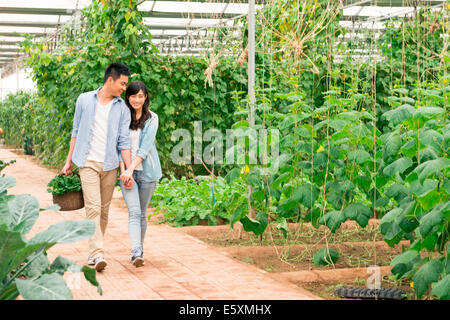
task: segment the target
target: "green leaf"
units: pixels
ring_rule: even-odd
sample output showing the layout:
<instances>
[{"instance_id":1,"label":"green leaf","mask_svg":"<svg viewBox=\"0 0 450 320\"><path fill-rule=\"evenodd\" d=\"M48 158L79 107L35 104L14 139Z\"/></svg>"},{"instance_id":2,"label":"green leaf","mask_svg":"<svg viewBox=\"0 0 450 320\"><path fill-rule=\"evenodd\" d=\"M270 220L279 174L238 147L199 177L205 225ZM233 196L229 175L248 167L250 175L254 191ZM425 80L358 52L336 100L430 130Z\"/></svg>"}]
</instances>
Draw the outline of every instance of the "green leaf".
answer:
<instances>
[{"instance_id":1,"label":"green leaf","mask_svg":"<svg viewBox=\"0 0 450 320\"><path fill-rule=\"evenodd\" d=\"M334 264L338 261L339 257L339 253L335 250L331 248L323 248L314 253L313 257L313 261L316 266L326 266L332 264Z\"/></svg>"},{"instance_id":2,"label":"green leaf","mask_svg":"<svg viewBox=\"0 0 450 320\"><path fill-rule=\"evenodd\" d=\"M428 177L432 174L439 172L450 167L450 159L446 158L438 158L438 159L426 161L418 166L410 173L406 179L407 182L411 182L416 179L416 174L421 184Z\"/></svg>"},{"instance_id":3,"label":"green leaf","mask_svg":"<svg viewBox=\"0 0 450 320\"><path fill-rule=\"evenodd\" d=\"M326 214L321 217L319 223L327 226L332 232L333 234L339 227L339 226L347 220L347 218L343 212L341 211L334 210L334 211L327 212Z\"/></svg>"},{"instance_id":4,"label":"green leaf","mask_svg":"<svg viewBox=\"0 0 450 320\"><path fill-rule=\"evenodd\" d=\"M0 227L0 279L5 279L6 275L10 271L9 264L12 259L13 259L17 252L26 246L26 244L23 240L21 233L19 232L9 230L5 224L1 224Z\"/></svg>"},{"instance_id":5,"label":"green leaf","mask_svg":"<svg viewBox=\"0 0 450 320\"><path fill-rule=\"evenodd\" d=\"M395 132L393 132L388 136L384 146L384 152L387 157L392 157L397 158L398 152L400 149L402 145L402 140L399 134Z\"/></svg>"},{"instance_id":6,"label":"green leaf","mask_svg":"<svg viewBox=\"0 0 450 320\"><path fill-rule=\"evenodd\" d=\"M450 274L447 274L446 276L435 285L434 286L431 292L431 294L435 295L436 296L441 300L450 300Z\"/></svg>"},{"instance_id":7,"label":"green leaf","mask_svg":"<svg viewBox=\"0 0 450 320\"><path fill-rule=\"evenodd\" d=\"M0 301L3 300L14 300L18 297L19 293L16 286L15 282L13 281L8 287L4 287L0 289Z\"/></svg>"},{"instance_id":8,"label":"green leaf","mask_svg":"<svg viewBox=\"0 0 450 320\"><path fill-rule=\"evenodd\" d=\"M18 290L22 296L26 300L70 300L73 298L70 290L67 286L62 276L56 273L46 274L39 278L35 280L25 280L17 279L15 280Z\"/></svg>"},{"instance_id":9,"label":"green leaf","mask_svg":"<svg viewBox=\"0 0 450 320\"><path fill-rule=\"evenodd\" d=\"M410 192L418 197L423 197L430 193L432 191L437 188L438 182L438 181L431 179L426 179L422 184L417 180L415 180L410 183Z\"/></svg>"},{"instance_id":10,"label":"green leaf","mask_svg":"<svg viewBox=\"0 0 450 320\"><path fill-rule=\"evenodd\" d=\"M61 256L58 256L53 262L50 266L50 271L58 273L62 275L68 270L70 269L70 271L75 272L80 272L81 270L81 266L80 266L69 259L66 258Z\"/></svg>"},{"instance_id":11,"label":"green leaf","mask_svg":"<svg viewBox=\"0 0 450 320\"><path fill-rule=\"evenodd\" d=\"M268 224L268 214L264 212L259 212L255 218L256 219L253 219L247 216L244 216L240 221L243 225L244 230L248 232L252 232L256 235L258 235L262 234L265 230Z\"/></svg>"},{"instance_id":12,"label":"green leaf","mask_svg":"<svg viewBox=\"0 0 450 320\"><path fill-rule=\"evenodd\" d=\"M329 122L329 126L334 129L338 131L341 130L347 125L348 121L337 119L333 119Z\"/></svg>"},{"instance_id":13,"label":"green leaf","mask_svg":"<svg viewBox=\"0 0 450 320\"><path fill-rule=\"evenodd\" d=\"M431 284L438 281L441 271L442 273L443 267L442 262L436 259L433 259L425 264L417 271L413 277L414 289L418 298L420 298L426 293L428 289Z\"/></svg>"},{"instance_id":14,"label":"green leaf","mask_svg":"<svg viewBox=\"0 0 450 320\"><path fill-rule=\"evenodd\" d=\"M321 209L316 207L308 212L304 217L303 220L311 223L314 227L315 228L319 228L319 221L321 217Z\"/></svg>"},{"instance_id":15,"label":"green leaf","mask_svg":"<svg viewBox=\"0 0 450 320\"><path fill-rule=\"evenodd\" d=\"M344 203L344 198L345 194L336 192L336 190L331 189L331 191L326 194L326 200L335 208L339 210L341 209Z\"/></svg>"},{"instance_id":16,"label":"green leaf","mask_svg":"<svg viewBox=\"0 0 450 320\"><path fill-rule=\"evenodd\" d=\"M261 187L262 183L262 178L259 172L257 171L251 171L247 176L246 181L251 185L254 187Z\"/></svg>"},{"instance_id":17,"label":"green leaf","mask_svg":"<svg viewBox=\"0 0 450 320\"><path fill-rule=\"evenodd\" d=\"M43 242L56 243L71 243L89 238L94 234L95 228L95 222L91 220L79 220L75 221L69 220L70 221L65 221L52 225L46 230L39 233L29 240L30 245L31 244Z\"/></svg>"},{"instance_id":18,"label":"green leaf","mask_svg":"<svg viewBox=\"0 0 450 320\"><path fill-rule=\"evenodd\" d=\"M272 189L275 190L280 189L282 183L284 183L289 180L289 179L291 176L291 172L285 172L276 178L272 184Z\"/></svg>"},{"instance_id":19,"label":"green leaf","mask_svg":"<svg viewBox=\"0 0 450 320\"><path fill-rule=\"evenodd\" d=\"M282 230L284 238L287 238L288 233L290 232L288 224L286 219L283 218L279 224L275 227L279 230Z\"/></svg>"},{"instance_id":20,"label":"green leaf","mask_svg":"<svg viewBox=\"0 0 450 320\"><path fill-rule=\"evenodd\" d=\"M292 217L296 212L297 214L297 210L293 210L297 208L298 208L299 204L298 200L296 200L291 198L284 201L277 207L277 211L278 211L281 217L286 218Z\"/></svg>"},{"instance_id":21,"label":"green leaf","mask_svg":"<svg viewBox=\"0 0 450 320\"><path fill-rule=\"evenodd\" d=\"M367 192L371 189L370 188L372 181L369 176L359 176L355 178L354 181L362 191Z\"/></svg>"},{"instance_id":22,"label":"green leaf","mask_svg":"<svg viewBox=\"0 0 450 320\"><path fill-rule=\"evenodd\" d=\"M246 214L248 206L245 202L242 202L235 210L232 216L231 215L230 223L232 229L234 224L234 223L238 221Z\"/></svg>"},{"instance_id":23,"label":"green leaf","mask_svg":"<svg viewBox=\"0 0 450 320\"><path fill-rule=\"evenodd\" d=\"M442 134L434 130L430 129L429 129L420 135L420 141L423 145L430 146L437 152L441 152L442 148L443 138Z\"/></svg>"},{"instance_id":24,"label":"green leaf","mask_svg":"<svg viewBox=\"0 0 450 320\"><path fill-rule=\"evenodd\" d=\"M403 184L394 183L386 190L385 195L390 198L394 198L397 203L400 203L404 198L409 196L408 188L407 190L405 186L401 185Z\"/></svg>"},{"instance_id":25,"label":"green leaf","mask_svg":"<svg viewBox=\"0 0 450 320\"><path fill-rule=\"evenodd\" d=\"M313 205L317 198L319 194L319 189L315 186L309 183L307 183L300 186L295 189L292 196L290 200L298 201L302 204L307 208L312 208Z\"/></svg>"},{"instance_id":26,"label":"green leaf","mask_svg":"<svg viewBox=\"0 0 450 320\"><path fill-rule=\"evenodd\" d=\"M260 190L252 192L251 197L252 201L256 203L262 203L265 198L265 194L263 189Z\"/></svg>"},{"instance_id":27,"label":"green leaf","mask_svg":"<svg viewBox=\"0 0 450 320\"><path fill-rule=\"evenodd\" d=\"M430 212L425 215L420 221L419 231L423 238L425 238L430 235L438 229L443 223L445 219L441 212L442 209L444 204L442 203L437 206Z\"/></svg>"},{"instance_id":28,"label":"green leaf","mask_svg":"<svg viewBox=\"0 0 450 320\"><path fill-rule=\"evenodd\" d=\"M380 221L380 232L385 236L384 239L390 246L392 246L397 243L401 240L404 233L400 227L399 223L400 223L402 217L403 209L399 208L395 208L382 217Z\"/></svg>"},{"instance_id":29,"label":"green leaf","mask_svg":"<svg viewBox=\"0 0 450 320\"><path fill-rule=\"evenodd\" d=\"M422 127L424 123L441 115L445 112L443 108L437 107L422 107L420 108L415 110L414 114L413 115L414 120L418 120L419 122L419 127Z\"/></svg>"},{"instance_id":30,"label":"green leaf","mask_svg":"<svg viewBox=\"0 0 450 320\"><path fill-rule=\"evenodd\" d=\"M42 252L36 252L28 257L27 259L28 261L32 260L25 269L23 274L29 278L36 278L40 276L46 272L44 271L47 271L49 267L49 262L46 255Z\"/></svg>"},{"instance_id":31,"label":"green leaf","mask_svg":"<svg viewBox=\"0 0 450 320\"><path fill-rule=\"evenodd\" d=\"M395 109L383 113L383 115L386 119L388 121L394 125L395 126L405 120L410 119L412 118L414 113L416 109L410 105L409 104L405 104L400 106Z\"/></svg>"},{"instance_id":32,"label":"green leaf","mask_svg":"<svg viewBox=\"0 0 450 320\"><path fill-rule=\"evenodd\" d=\"M409 233L413 231L419 226L419 222L416 218L412 218L411 220L403 216L401 216L399 220L399 225L402 230L406 233Z\"/></svg>"},{"instance_id":33,"label":"green leaf","mask_svg":"<svg viewBox=\"0 0 450 320\"><path fill-rule=\"evenodd\" d=\"M420 258L420 255L418 251L414 250L408 250L404 252L397 256L391 261L390 266L395 266L399 264L408 264L418 258Z\"/></svg>"},{"instance_id":34,"label":"green leaf","mask_svg":"<svg viewBox=\"0 0 450 320\"><path fill-rule=\"evenodd\" d=\"M240 170L239 168L235 168L231 170L230 170L225 177L228 184L230 184L238 178L240 177Z\"/></svg>"},{"instance_id":35,"label":"green leaf","mask_svg":"<svg viewBox=\"0 0 450 320\"><path fill-rule=\"evenodd\" d=\"M246 127L246 128L250 127L250 126L247 120L242 120L232 125L232 129L237 129L242 127Z\"/></svg>"},{"instance_id":36,"label":"green leaf","mask_svg":"<svg viewBox=\"0 0 450 320\"><path fill-rule=\"evenodd\" d=\"M417 155L418 149L418 144L417 139L412 139L407 142L401 147L401 152L407 157L411 157L411 158Z\"/></svg>"},{"instance_id":37,"label":"green leaf","mask_svg":"<svg viewBox=\"0 0 450 320\"><path fill-rule=\"evenodd\" d=\"M84 275L86 280L88 281L93 285L97 287L97 290L100 295L102 295L102 289L96 278L96 270L92 268L86 267L88 266L83 266L81 270L82 271Z\"/></svg>"},{"instance_id":38,"label":"green leaf","mask_svg":"<svg viewBox=\"0 0 450 320\"><path fill-rule=\"evenodd\" d=\"M27 261L30 261L33 256L34 253L45 250L53 245L53 243L37 243L35 244L28 245L30 244L28 244L24 247L16 252L16 253L12 259L9 263L8 269L7 272L9 272L17 268L23 263Z\"/></svg>"},{"instance_id":39,"label":"green leaf","mask_svg":"<svg viewBox=\"0 0 450 320\"><path fill-rule=\"evenodd\" d=\"M353 203L348 206L343 210L343 214L349 219L356 221L360 226L364 228L366 226L367 226L369 220L372 215L372 211L365 205L361 203Z\"/></svg>"},{"instance_id":40,"label":"green leaf","mask_svg":"<svg viewBox=\"0 0 450 320\"><path fill-rule=\"evenodd\" d=\"M67 271L74 272L74 273L83 272L85 277L92 285L96 286L98 291L101 296L102 294L102 289L96 278L96 270L87 266L81 266L66 258L59 255L53 262L50 267L50 272L56 272L62 275Z\"/></svg>"},{"instance_id":41,"label":"green leaf","mask_svg":"<svg viewBox=\"0 0 450 320\"><path fill-rule=\"evenodd\" d=\"M360 149L352 151L348 154L348 160L352 162L357 162L355 163L361 164L371 159L371 158L370 154L367 151Z\"/></svg>"},{"instance_id":42,"label":"green leaf","mask_svg":"<svg viewBox=\"0 0 450 320\"><path fill-rule=\"evenodd\" d=\"M3 176L5 177L0 176L0 194L1 194L9 188L14 187L16 184L16 179L13 177L7 176Z\"/></svg>"},{"instance_id":43,"label":"green leaf","mask_svg":"<svg viewBox=\"0 0 450 320\"><path fill-rule=\"evenodd\" d=\"M383 171L384 175L391 177L396 173L402 174L405 170L412 166L413 162L410 158L403 157L395 161L389 165L385 167Z\"/></svg>"},{"instance_id":44,"label":"green leaf","mask_svg":"<svg viewBox=\"0 0 450 320\"><path fill-rule=\"evenodd\" d=\"M31 230L39 216L39 204L36 198L28 194L20 194L22 195L17 195L8 202L11 221L10 224L10 228L20 232L23 234L27 234Z\"/></svg>"}]
</instances>

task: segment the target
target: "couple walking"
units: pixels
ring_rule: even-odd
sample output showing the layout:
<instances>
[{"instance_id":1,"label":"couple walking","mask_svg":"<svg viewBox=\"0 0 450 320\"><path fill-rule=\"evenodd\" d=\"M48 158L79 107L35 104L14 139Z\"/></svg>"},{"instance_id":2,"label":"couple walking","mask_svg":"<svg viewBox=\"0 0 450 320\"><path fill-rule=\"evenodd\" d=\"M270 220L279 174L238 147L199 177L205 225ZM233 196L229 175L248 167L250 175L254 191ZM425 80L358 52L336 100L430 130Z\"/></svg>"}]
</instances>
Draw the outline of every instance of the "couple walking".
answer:
<instances>
[{"instance_id":1,"label":"couple walking","mask_svg":"<svg viewBox=\"0 0 450 320\"><path fill-rule=\"evenodd\" d=\"M127 66L121 63L112 63L106 70L104 76L104 85L96 90L81 94L77 99L69 152L62 173L66 175L72 174L73 162L79 169L87 217L96 223L95 233L89 240L89 250L88 265L95 265L96 271L102 271L107 265L104 255L103 243L108 220L109 208L117 178L117 172L120 167L120 185L129 212L128 230L131 243L131 262L137 267L144 265L143 246L147 225L147 207L158 181L162 176L160 163L155 144L155 138L158 127L158 115L149 110L149 96L145 84L139 81L132 82L127 86L130 72ZM120 96L125 90L125 102Z\"/></svg>"}]
</instances>

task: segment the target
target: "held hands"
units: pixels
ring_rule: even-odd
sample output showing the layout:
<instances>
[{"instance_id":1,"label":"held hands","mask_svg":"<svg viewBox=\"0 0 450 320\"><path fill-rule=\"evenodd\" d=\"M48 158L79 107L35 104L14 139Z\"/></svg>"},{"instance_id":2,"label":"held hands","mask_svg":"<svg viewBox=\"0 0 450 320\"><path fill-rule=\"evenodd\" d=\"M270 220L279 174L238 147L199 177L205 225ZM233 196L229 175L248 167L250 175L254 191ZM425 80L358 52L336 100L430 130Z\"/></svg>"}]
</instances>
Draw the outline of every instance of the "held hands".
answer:
<instances>
[{"instance_id":1,"label":"held hands","mask_svg":"<svg viewBox=\"0 0 450 320\"><path fill-rule=\"evenodd\" d=\"M120 180L124 183L123 184L126 189L131 189L134 184L135 181L134 180L132 177L133 171L127 170L124 170L120 176Z\"/></svg>"}]
</instances>

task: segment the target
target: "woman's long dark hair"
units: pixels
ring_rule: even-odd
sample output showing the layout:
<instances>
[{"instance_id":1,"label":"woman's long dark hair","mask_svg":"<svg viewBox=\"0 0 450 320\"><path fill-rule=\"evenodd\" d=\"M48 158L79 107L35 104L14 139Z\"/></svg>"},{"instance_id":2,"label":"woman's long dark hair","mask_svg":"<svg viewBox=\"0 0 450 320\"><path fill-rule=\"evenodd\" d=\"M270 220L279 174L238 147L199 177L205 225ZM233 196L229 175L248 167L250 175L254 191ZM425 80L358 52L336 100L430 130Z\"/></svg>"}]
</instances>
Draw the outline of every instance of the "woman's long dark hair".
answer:
<instances>
[{"instance_id":1,"label":"woman's long dark hair","mask_svg":"<svg viewBox=\"0 0 450 320\"><path fill-rule=\"evenodd\" d=\"M143 129L147 119L151 118L151 114L149 108L149 97L147 88L142 81L135 81L130 83L126 90L125 95L125 100L126 104L130 110L131 114L131 118L130 129L133 130L137 130L138 128ZM146 96L146 99L142 108L142 114L139 120L136 120L136 114L134 109L131 105L129 101L129 97L138 93L141 89Z\"/></svg>"}]
</instances>

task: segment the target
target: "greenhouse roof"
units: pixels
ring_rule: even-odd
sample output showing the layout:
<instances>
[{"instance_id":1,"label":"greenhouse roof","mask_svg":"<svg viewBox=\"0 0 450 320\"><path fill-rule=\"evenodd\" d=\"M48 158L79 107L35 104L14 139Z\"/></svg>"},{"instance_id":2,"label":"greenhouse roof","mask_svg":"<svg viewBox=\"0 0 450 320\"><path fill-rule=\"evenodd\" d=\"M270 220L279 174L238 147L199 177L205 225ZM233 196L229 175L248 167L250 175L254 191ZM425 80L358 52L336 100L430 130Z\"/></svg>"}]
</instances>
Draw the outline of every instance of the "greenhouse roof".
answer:
<instances>
[{"instance_id":1,"label":"greenhouse roof","mask_svg":"<svg viewBox=\"0 0 450 320\"><path fill-rule=\"evenodd\" d=\"M245 16L248 11L248 0L193 0L181 1L159 0L155 1L139 0L138 9L144 15L144 22L149 28L153 37L153 41L162 54L193 54L192 42L187 40L206 36L209 27L221 27L225 28L238 27L234 22L237 18ZM20 57L20 44L24 39L23 34L32 35L35 39L55 37L63 25L68 24L77 16L77 12L90 4L92 0L60 0L56 2L52 0L0 0L0 70L11 65ZM343 16L341 25L351 30L369 29L378 31L384 28L383 21L396 16L403 17L414 11L411 0L344 0ZM442 6L445 0L419 0L420 5L433 6ZM264 0L256 0L257 8L263 4Z\"/></svg>"}]
</instances>

